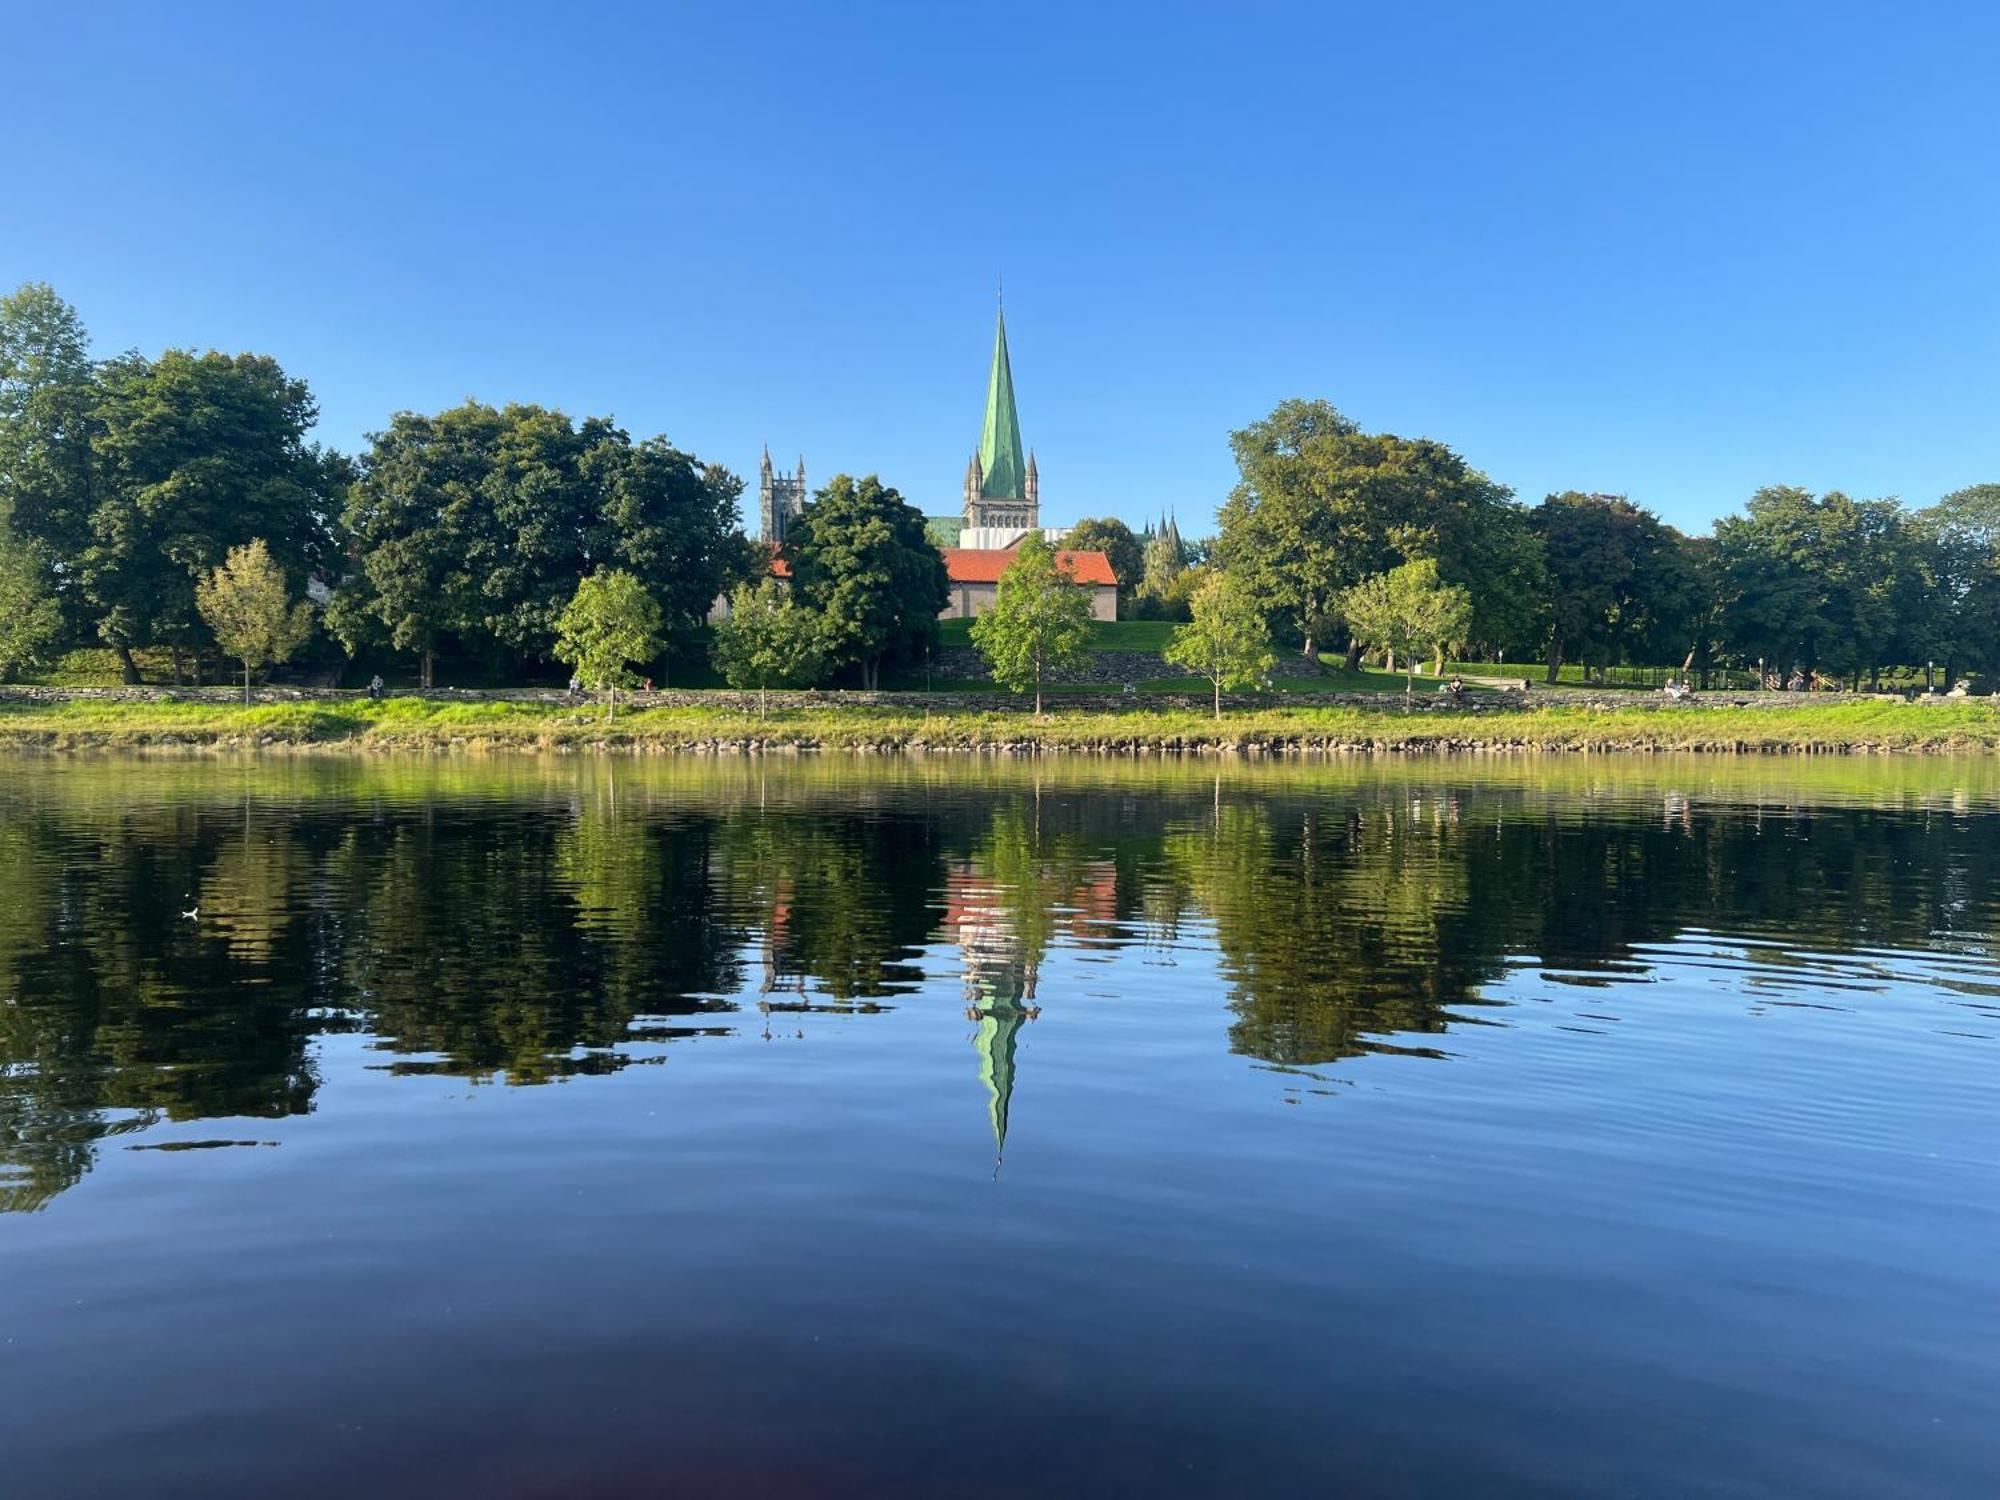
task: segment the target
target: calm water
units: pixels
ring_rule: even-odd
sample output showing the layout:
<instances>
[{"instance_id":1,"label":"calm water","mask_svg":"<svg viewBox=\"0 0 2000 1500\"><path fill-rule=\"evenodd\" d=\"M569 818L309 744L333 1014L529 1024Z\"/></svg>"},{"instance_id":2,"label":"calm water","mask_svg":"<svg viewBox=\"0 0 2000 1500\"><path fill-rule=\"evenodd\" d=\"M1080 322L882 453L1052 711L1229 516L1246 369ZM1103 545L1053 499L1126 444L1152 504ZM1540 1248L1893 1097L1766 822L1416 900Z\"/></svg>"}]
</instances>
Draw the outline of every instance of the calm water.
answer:
<instances>
[{"instance_id":1,"label":"calm water","mask_svg":"<svg viewBox=\"0 0 2000 1500\"><path fill-rule=\"evenodd\" d=\"M1661 759L1581 765L1282 768L808 764L10 762L0 784L0 1483L9 1495L1993 1494L2000 1474L2000 780L1989 764L1681 763Z\"/></svg>"}]
</instances>

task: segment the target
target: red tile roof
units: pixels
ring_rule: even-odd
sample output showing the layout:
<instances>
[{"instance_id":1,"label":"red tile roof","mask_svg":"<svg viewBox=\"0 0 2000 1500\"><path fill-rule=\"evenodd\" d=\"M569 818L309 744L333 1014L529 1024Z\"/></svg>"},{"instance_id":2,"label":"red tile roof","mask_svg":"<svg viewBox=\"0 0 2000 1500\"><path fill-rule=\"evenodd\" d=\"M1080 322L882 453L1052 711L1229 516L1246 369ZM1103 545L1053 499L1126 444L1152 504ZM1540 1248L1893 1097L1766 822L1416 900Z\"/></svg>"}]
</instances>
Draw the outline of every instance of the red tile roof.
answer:
<instances>
[{"instance_id":1,"label":"red tile roof","mask_svg":"<svg viewBox=\"0 0 2000 1500\"><path fill-rule=\"evenodd\" d=\"M978 549L940 548L946 563L949 580L953 583L996 583L1006 567L1019 556L1013 549ZM1058 567L1069 568L1078 584L1113 586L1118 582L1105 553L1101 551L1064 549L1057 552ZM793 575L789 561L781 556L773 556L769 570L775 578L788 579Z\"/></svg>"},{"instance_id":2,"label":"red tile roof","mask_svg":"<svg viewBox=\"0 0 2000 1500\"><path fill-rule=\"evenodd\" d=\"M941 548L951 583L997 583L1002 572L1020 555L1013 549L980 549ZM1116 586L1117 580L1106 554L1095 550L1083 551L1064 549L1057 552L1058 566L1070 570L1078 584Z\"/></svg>"}]
</instances>

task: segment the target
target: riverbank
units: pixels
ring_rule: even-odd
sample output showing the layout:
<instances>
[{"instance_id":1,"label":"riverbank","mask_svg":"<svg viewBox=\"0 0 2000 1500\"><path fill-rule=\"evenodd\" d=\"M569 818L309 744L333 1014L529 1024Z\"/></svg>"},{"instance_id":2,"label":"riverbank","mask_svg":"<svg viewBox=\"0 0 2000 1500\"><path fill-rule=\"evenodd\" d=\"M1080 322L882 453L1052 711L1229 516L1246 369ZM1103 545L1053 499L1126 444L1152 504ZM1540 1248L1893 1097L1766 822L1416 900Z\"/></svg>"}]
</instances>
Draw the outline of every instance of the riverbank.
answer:
<instances>
[{"instance_id":1,"label":"riverbank","mask_svg":"<svg viewBox=\"0 0 2000 1500\"><path fill-rule=\"evenodd\" d=\"M559 751L631 753L745 753L778 752L1216 754L1436 753L1448 751L1989 754L2000 750L2000 711L1988 700L1906 702L1872 698L1782 702L1717 700L1690 704L1486 703L1457 711L1426 702L1251 707L1232 710L1219 720L1195 708L1052 708L1042 719L1020 710L927 707L924 702L786 702L761 719L734 695L639 708L606 720L600 709L541 698L464 701L446 697L369 699L300 697L250 705L213 700L40 695L0 697L0 750L69 752L90 750Z\"/></svg>"}]
</instances>

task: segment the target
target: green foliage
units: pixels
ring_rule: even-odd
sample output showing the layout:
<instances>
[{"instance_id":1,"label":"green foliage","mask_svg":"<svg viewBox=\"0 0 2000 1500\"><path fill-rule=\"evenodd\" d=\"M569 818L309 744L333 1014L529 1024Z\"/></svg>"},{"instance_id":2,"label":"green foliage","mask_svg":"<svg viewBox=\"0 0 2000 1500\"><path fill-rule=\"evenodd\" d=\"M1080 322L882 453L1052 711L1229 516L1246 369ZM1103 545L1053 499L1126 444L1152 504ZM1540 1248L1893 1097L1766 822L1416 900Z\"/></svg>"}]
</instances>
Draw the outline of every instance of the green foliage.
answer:
<instances>
[{"instance_id":1,"label":"green foliage","mask_svg":"<svg viewBox=\"0 0 2000 1500\"><path fill-rule=\"evenodd\" d=\"M75 310L44 283L29 283L0 300L0 522L10 522L21 539L40 544L53 558L74 559L88 543L93 493L91 441L98 395L87 333Z\"/></svg>"},{"instance_id":2,"label":"green foliage","mask_svg":"<svg viewBox=\"0 0 2000 1500\"><path fill-rule=\"evenodd\" d=\"M1145 550L1127 524L1121 520L1108 518L1085 518L1074 525L1061 543L1064 549L1080 551L1101 551L1105 554L1118 581L1121 597L1129 597L1139 585L1145 569Z\"/></svg>"},{"instance_id":3,"label":"green foliage","mask_svg":"<svg viewBox=\"0 0 2000 1500\"><path fill-rule=\"evenodd\" d=\"M1031 532L1020 543L1017 556L999 577L994 605L972 623L972 641L987 661L994 680L1017 692L1033 688L1036 713L1041 713L1043 685L1048 678L1086 665L1090 653L1091 621L1089 598L1039 534Z\"/></svg>"},{"instance_id":4,"label":"green foliage","mask_svg":"<svg viewBox=\"0 0 2000 1500\"><path fill-rule=\"evenodd\" d=\"M253 670L288 660L310 637L314 626L313 611L307 602L291 603L285 576L261 538L230 550L224 563L195 584L198 610L224 652L243 662L245 699L248 703Z\"/></svg>"},{"instance_id":5,"label":"green foliage","mask_svg":"<svg viewBox=\"0 0 2000 1500\"><path fill-rule=\"evenodd\" d=\"M1185 549L1175 532L1163 529L1146 546L1142 563L1143 579L1139 591L1142 598L1170 609L1176 600L1184 607L1187 600L1179 598L1178 586L1189 565Z\"/></svg>"},{"instance_id":6,"label":"green foliage","mask_svg":"<svg viewBox=\"0 0 2000 1500\"><path fill-rule=\"evenodd\" d=\"M649 661L662 650L662 616L660 607L637 577L624 570L601 570L584 579L557 619L554 652L558 660L573 667L586 686L603 689L607 694L607 718L616 714L616 689L633 681L632 665Z\"/></svg>"},{"instance_id":7,"label":"green foliage","mask_svg":"<svg viewBox=\"0 0 2000 1500\"><path fill-rule=\"evenodd\" d=\"M101 638L122 652L150 643L197 651L205 642L195 604L195 582L219 565L230 548L264 536L282 567L301 576L326 561L341 467L304 440L317 414L310 393L268 357L169 350L156 361L129 355L103 365L94 449L98 465L90 544L79 561L83 592Z\"/></svg>"},{"instance_id":8,"label":"green foliage","mask_svg":"<svg viewBox=\"0 0 2000 1500\"><path fill-rule=\"evenodd\" d=\"M1215 714L1220 717L1223 690L1253 687L1262 681L1275 661L1263 613L1245 588L1226 574L1215 574L1193 595L1190 622L1177 630L1162 655L1169 664L1185 668L1208 680L1213 685Z\"/></svg>"},{"instance_id":9,"label":"green foliage","mask_svg":"<svg viewBox=\"0 0 2000 1500\"><path fill-rule=\"evenodd\" d=\"M1339 600L1360 580L1417 557L1433 558L1444 581L1466 588L1473 609L1467 634L1498 641L1521 629L1540 587L1538 558L1512 496L1441 443L1367 434L1326 402L1292 400L1230 438L1241 478L1221 512L1217 558L1312 655L1345 626Z\"/></svg>"},{"instance_id":10,"label":"green foliage","mask_svg":"<svg viewBox=\"0 0 2000 1500\"><path fill-rule=\"evenodd\" d=\"M799 603L819 615L824 623L824 645L830 665L857 665L864 688L878 687L883 660L912 660L936 640L938 616L950 599L943 558L927 537L923 516L873 475L858 480L839 474L815 495L791 529L787 547Z\"/></svg>"},{"instance_id":11,"label":"green foliage","mask_svg":"<svg viewBox=\"0 0 2000 1500\"><path fill-rule=\"evenodd\" d=\"M45 549L37 542L21 538L0 517L0 682L12 681L17 673L41 663L62 634L63 622Z\"/></svg>"},{"instance_id":12,"label":"green foliage","mask_svg":"<svg viewBox=\"0 0 2000 1500\"><path fill-rule=\"evenodd\" d=\"M1625 657L1657 660L1664 653L1677 661L1693 641L1703 596L1697 557L1677 531L1622 496L1566 492L1549 496L1529 518L1544 550L1547 585L1546 611L1548 680L1554 683L1564 661L1575 660L1600 669Z\"/></svg>"},{"instance_id":13,"label":"green foliage","mask_svg":"<svg viewBox=\"0 0 2000 1500\"><path fill-rule=\"evenodd\" d=\"M342 519L361 567L328 615L350 652L379 639L420 656L426 686L435 652L446 637L531 659L551 656L556 622L579 578L598 567L617 567L637 577L662 607L662 635L690 629L748 564L733 522L740 481L655 437L636 444L607 419L591 418L576 427L565 415L534 405L493 406L470 402L431 417L402 412L374 439Z\"/></svg>"},{"instance_id":14,"label":"green foliage","mask_svg":"<svg viewBox=\"0 0 2000 1500\"><path fill-rule=\"evenodd\" d=\"M1801 488L1778 486L1759 490L1742 515L1726 518L1717 524L1718 568L1727 642L1742 660L1764 659L1774 669L1798 668L1858 679L1863 671L1923 650L1925 598L1933 579L1921 529L1910 525L1894 500L1855 501L1836 491L1817 498Z\"/></svg>"},{"instance_id":15,"label":"green foliage","mask_svg":"<svg viewBox=\"0 0 2000 1500\"><path fill-rule=\"evenodd\" d=\"M1464 637L1473 617L1472 599L1464 588L1440 582L1438 566L1430 559L1420 559L1364 580L1341 597L1340 610L1359 639L1404 660L1406 668L1406 692L1413 686L1416 663L1422 656L1434 654L1441 659Z\"/></svg>"},{"instance_id":16,"label":"green foliage","mask_svg":"<svg viewBox=\"0 0 2000 1500\"><path fill-rule=\"evenodd\" d=\"M820 618L794 601L790 588L767 576L756 588L741 584L733 593L728 617L713 626L712 660L731 687L756 690L760 693L760 710L768 714L768 690L774 686L804 686L816 681L824 666L823 631Z\"/></svg>"}]
</instances>

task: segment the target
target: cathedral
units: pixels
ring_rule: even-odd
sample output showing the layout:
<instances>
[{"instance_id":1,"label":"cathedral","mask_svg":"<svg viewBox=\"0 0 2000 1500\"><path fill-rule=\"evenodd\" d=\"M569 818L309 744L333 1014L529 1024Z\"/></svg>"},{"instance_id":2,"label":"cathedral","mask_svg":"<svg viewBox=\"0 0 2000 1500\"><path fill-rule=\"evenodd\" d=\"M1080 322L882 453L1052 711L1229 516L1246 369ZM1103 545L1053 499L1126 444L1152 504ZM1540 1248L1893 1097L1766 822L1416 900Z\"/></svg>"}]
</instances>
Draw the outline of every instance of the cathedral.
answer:
<instances>
[{"instance_id":1,"label":"cathedral","mask_svg":"<svg viewBox=\"0 0 2000 1500\"><path fill-rule=\"evenodd\" d=\"M1003 312L997 323L980 445L967 464L964 489L963 526L958 545L969 548L1007 548L1028 531L1039 529L1038 478L1035 457L1023 449Z\"/></svg>"}]
</instances>

